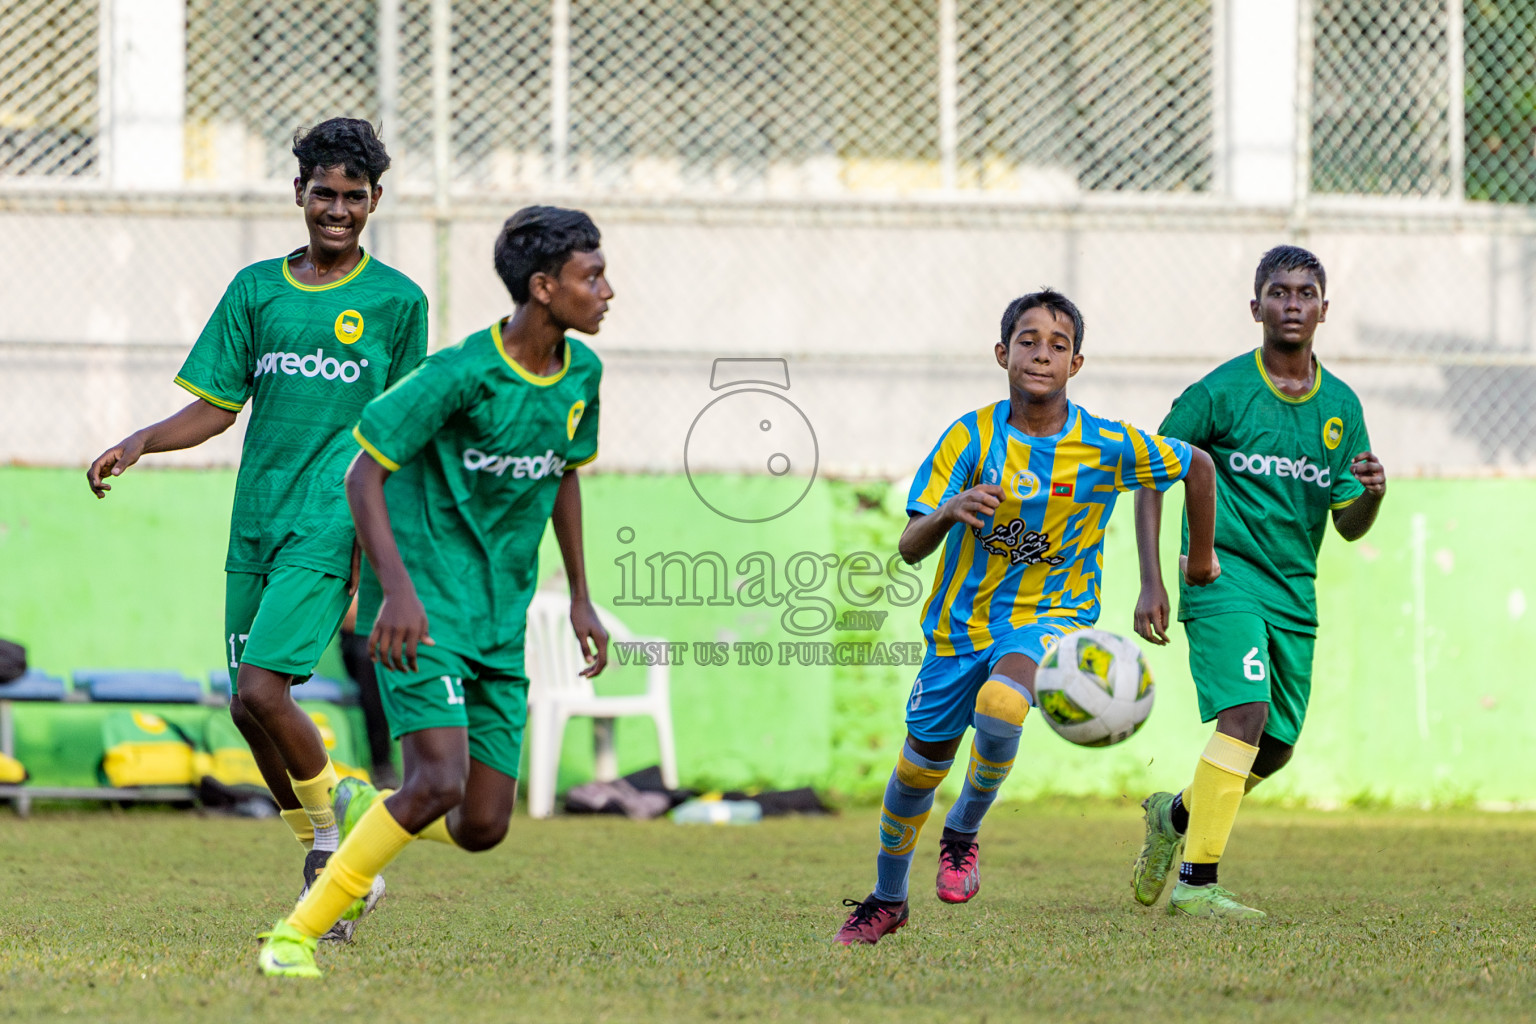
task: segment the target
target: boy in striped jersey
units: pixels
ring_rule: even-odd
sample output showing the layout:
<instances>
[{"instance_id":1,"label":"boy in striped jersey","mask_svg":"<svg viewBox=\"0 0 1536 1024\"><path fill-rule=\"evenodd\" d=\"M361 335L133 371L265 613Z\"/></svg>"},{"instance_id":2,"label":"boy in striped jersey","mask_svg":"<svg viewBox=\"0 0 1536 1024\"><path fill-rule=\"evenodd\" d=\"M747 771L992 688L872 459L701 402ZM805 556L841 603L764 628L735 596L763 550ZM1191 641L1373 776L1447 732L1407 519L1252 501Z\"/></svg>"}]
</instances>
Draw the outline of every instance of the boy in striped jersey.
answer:
<instances>
[{"instance_id":1,"label":"boy in striped jersey","mask_svg":"<svg viewBox=\"0 0 1536 1024\"><path fill-rule=\"evenodd\" d=\"M907 507L910 518L898 547L909 564L944 546L922 621L928 649L907 703L908 736L884 795L875 890L863 901L845 900L852 910L836 938L841 944L874 943L908 921L907 882L916 841L968 725L975 731L962 794L945 819L936 889L939 900L966 903L979 889L977 836L981 822L1013 764L1026 714L1033 704L1035 668L1056 637L1092 625L1098 618L1103 533L1119 493L1140 488L1163 490L1186 477L1191 537L1187 571L1191 584L1207 584L1220 573L1214 552L1215 472L1208 455L1187 445L1089 414L1066 399L1066 383L1082 366L1083 319L1069 298L1048 289L1015 299L1004 312L995 357L1008 376L1009 398L965 415L950 426L915 476Z\"/></svg>"}]
</instances>

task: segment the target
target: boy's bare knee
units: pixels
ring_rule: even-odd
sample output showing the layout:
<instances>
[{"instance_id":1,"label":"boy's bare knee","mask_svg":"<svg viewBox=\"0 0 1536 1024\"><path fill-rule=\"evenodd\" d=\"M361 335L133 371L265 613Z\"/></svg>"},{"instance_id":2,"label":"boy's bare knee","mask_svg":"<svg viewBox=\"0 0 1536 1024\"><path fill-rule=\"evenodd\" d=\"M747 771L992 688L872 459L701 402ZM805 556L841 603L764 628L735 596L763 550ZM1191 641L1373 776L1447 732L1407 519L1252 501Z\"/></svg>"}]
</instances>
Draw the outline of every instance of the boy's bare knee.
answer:
<instances>
[{"instance_id":1,"label":"boy's bare knee","mask_svg":"<svg viewBox=\"0 0 1536 1024\"><path fill-rule=\"evenodd\" d=\"M1268 702L1253 702L1224 709L1217 715L1218 731L1254 746L1259 745L1268 717L1270 708Z\"/></svg>"},{"instance_id":2,"label":"boy's bare knee","mask_svg":"<svg viewBox=\"0 0 1536 1024\"><path fill-rule=\"evenodd\" d=\"M279 712L283 704L291 701L287 678L264 672L247 679L231 701L231 714L235 715L235 707L238 702L243 713L256 723L266 721ZM237 723L241 720L235 717Z\"/></svg>"},{"instance_id":3,"label":"boy's bare knee","mask_svg":"<svg viewBox=\"0 0 1536 1024\"><path fill-rule=\"evenodd\" d=\"M464 782L462 778L456 778L444 775L427 779L422 796L437 811L439 816L447 813L461 804L464 796Z\"/></svg>"},{"instance_id":4,"label":"boy's bare knee","mask_svg":"<svg viewBox=\"0 0 1536 1024\"><path fill-rule=\"evenodd\" d=\"M393 799L404 802L405 817L411 820L429 823L459 807L464 798L465 780L462 773L447 766L419 767L410 775Z\"/></svg>"},{"instance_id":5,"label":"boy's bare knee","mask_svg":"<svg viewBox=\"0 0 1536 1024\"><path fill-rule=\"evenodd\" d=\"M255 719L252 717L238 694L234 694L231 698L229 710L232 721L243 733L248 728L256 725Z\"/></svg>"},{"instance_id":6,"label":"boy's bare knee","mask_svg":"<svg viewBox=\"0 0 1536 1024\"><path fill-rule=\"evenodd\" d=\"M506 819L475 821L461 817L454 838L457 845L470 852L482 852L493 848L501 843L508 832L509 823Z\"/></svg>"}]
</instances>

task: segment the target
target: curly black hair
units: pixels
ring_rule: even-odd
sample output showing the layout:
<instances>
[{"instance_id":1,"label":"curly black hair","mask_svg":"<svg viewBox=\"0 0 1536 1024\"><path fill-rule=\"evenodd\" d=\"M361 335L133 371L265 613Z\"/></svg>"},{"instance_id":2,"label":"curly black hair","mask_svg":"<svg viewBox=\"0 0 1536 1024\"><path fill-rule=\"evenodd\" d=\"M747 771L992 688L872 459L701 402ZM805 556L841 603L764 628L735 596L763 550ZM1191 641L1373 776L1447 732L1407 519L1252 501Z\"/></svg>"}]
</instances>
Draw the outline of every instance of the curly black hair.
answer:
<instances>
[{"instance_id":1,"label":"curly black hair","mask_svg":"<svg viewBox=\"0 0 1536 1024\"><path fill-rule=\"evenodd\" d=\"M574 252L589 252L600 248L600 233L588 215L581 211L550 206L530 206L517 211L504 224L494 245L494 265L514 302L521 306L530 298L530 279L536 272L557 275Z\"/></svg>"},{"instance_id":2,"label":"curly black hair","mask_svg":"<svg viewBox=\"0 0 1536 1024\"><path fill-rule=\"evenodd\" d=\"M1073 325L1073 355L1078 354L1082 344L1085 327L1082 315L1074 303L1064 295L1047 286L1036 292L1019 297L1011 302L1003 315L1001 323L1001 343L1007 348L1019 319L1029 309L1041 307L1068 317Z\"/></svg>"},{"instance_id":3,"label":"curly black hair","mask_svg":"<svg viewBox=\"0 0 1536 1024\"><path fill-rule=\"evenodd\" d=\"M381 176L392 164L379 133L369 121L361 119L336 117L309 128L301 128L294 135L292 152L298 159L300 181L308 183L317 168L341 166L348 177L357 178L367 176L371 186L376 186Z\"/></svg>"}]
</instances>

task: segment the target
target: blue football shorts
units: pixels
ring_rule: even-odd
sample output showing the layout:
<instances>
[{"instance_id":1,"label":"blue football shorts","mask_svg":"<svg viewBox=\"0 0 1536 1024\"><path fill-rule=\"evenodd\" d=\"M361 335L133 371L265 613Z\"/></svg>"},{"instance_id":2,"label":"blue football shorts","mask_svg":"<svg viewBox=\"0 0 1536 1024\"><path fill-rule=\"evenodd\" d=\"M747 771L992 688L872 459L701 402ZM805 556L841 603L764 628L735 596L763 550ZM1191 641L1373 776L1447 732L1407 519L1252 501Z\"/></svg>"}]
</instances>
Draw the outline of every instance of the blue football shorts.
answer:
<instances>
[{"instance_id":1,"label":"blue football shorts","mask_svg":"<svg viewBox=\"0 0 1536 1024\"><path fill-rule=\"evenodd\" d=\"M1021 626L984 649L956 655L938 655L930 642L907 702L906 723L911 736L926 742L942 742L961 736L973 721L976 696L998 662L1009 653L1022 654L1038 664L1055 641L1066 633L1088 627L1077 620L1054 619Z\"/></svg>"}]
</instances>

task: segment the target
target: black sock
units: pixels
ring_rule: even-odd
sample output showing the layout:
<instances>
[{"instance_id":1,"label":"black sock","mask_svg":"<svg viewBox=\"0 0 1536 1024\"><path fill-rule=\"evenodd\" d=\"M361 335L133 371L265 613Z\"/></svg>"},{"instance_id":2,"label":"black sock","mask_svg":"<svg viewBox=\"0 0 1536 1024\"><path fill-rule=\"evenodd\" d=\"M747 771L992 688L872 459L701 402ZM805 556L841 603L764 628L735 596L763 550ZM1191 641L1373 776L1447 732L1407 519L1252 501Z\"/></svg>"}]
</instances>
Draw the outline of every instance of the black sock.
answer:
<instances>
[{"instance_id":1,"label":"black sock","mask_svg":"<svg viewBox=\"0 0 1536 1024\"><path fill-rule=\"evenodd\" d=\"M1217 880L1217 873L1218 865L1214 863L1193 863L1185 861L1181 864L1179 875L1179 881L1187 885L1201 886L1215 884Z\"/></svg>"},{"instance_id":2,"label":"black sock","mask_svg":"<svg viewBox=\"0 0 1536 1024\"><path fill-rule=\"evenodd\" d=\"M977 842L977 837L978 833L974 832L968 833L957 830L947 826L942 830L941 839L943 841L973 843Z\"/></svg>"},{"instance_id":3,"label":"black sock","mask_svg":"<svg viewBox=\"0 0 1536 1024\"><path fill-rule=\"evenodd\" d=\"M1187 831L1189 819L1189 812L1182 801L1182 793L1175 796L1170 809L1170 820L1175 831L1182 835Z\"/></svg>"}]
</instances>

